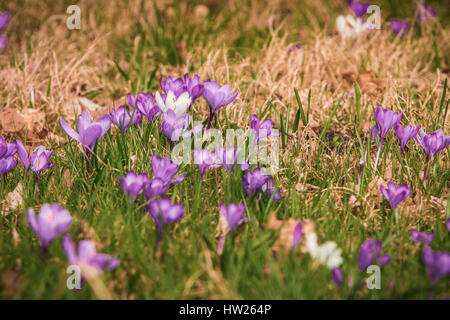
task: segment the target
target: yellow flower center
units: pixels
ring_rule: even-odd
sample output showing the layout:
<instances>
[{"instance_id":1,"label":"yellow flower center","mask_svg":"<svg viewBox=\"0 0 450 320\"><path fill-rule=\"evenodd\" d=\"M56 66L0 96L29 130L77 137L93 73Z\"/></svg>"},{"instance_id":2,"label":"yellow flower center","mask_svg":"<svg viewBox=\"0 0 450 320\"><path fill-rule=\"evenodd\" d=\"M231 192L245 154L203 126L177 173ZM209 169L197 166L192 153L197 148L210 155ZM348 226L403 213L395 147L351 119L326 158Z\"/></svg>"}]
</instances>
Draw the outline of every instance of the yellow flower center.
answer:
<instances>
[{"instance_id":1,"label":"yellow flower center","mask_svg":"<svg viewBox=\"0 0 450 320\"><path fill-rule=\"evenodd\" d=\"M47 220L51 222L52 221L54 220L54 216L53 215L49 215L47 218Z\"/></svg>"},{"instance_id":2,"label":"yellow flower center","mask_svg":"<svg viewBox=\"0 0 450 320\"><path fill-rule=\"evenodd\" d=\"M178 123L178 121L174 121L174 123L172 123L176 126Z\"/></svg>"},{"instance_id":3,"label":"yellow flower center","mask_svg":"<svg viewBox=\"0 0 450 320\"><path fill-rule=\"evenodd\" d=\"M398 196L398 192L394 192L394 196Z\"/></svg>"}]
</instances>

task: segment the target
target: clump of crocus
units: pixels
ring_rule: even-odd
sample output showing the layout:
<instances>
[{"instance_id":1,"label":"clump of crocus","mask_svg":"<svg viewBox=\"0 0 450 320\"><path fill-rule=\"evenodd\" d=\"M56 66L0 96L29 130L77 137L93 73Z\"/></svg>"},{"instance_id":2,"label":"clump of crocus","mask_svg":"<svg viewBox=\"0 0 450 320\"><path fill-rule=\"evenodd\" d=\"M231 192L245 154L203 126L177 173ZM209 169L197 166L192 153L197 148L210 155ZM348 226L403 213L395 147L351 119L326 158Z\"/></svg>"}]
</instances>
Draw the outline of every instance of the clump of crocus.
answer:
<instances>
[{"instance_id":1,"label":"clump of crocus","mask_svg":"<svg viewBox=\"0 0 450 320\"><path fill-rule=\"evenodd\" d=\"M397 19L391 19L390 21L390 25L394 34L397 35L404 34L408 31L409 27L409 23L408 22Z\"/></svg>"},{"instance_id":2,"label":"clump of crocus","mask_svg":"<svg viewBox=\"0 0 450 320\"><path fill-rule=\"evenodd\" d=\"M79 242L77 251L75 244L67 233L63 238L62 247L71 265L75 265L80 268L83 276L82 281L85 277L89 278L101 274L109 263L108 269L113 270L119 266L119 259L116 257L112 257L106 254L100 254L96 252L95 245L91 240L83 240Z\"/></svg>"},{"instance_id":3,"label":"clump of crocus","mask_svg":"<svg viewBox=\"0 0 450 320\"><path fill-rule=\"evenodd\" d=\"M420 127L416 127L408 126L403 127L399 124L397 124L394 128L394 130L400 144L401 150L401 157L403 157L404 150L407 143L410 140L417 136L417 134L419 131Z\"/></svg>"},{"instance_id":4,"label":"clump of crocus","mask_svg":"<svg viewBox=\"0 0 450 320\"><path fill-rule=\"evenodd\" d=\"M169 108L163 115L162 126L162 130L167 139L168 139L172 142L178 141L182 135L188 127L190 122L190 118L188 114L184 113L177 118L177 116L173 110Z\"/></svg>"},{"instance_id":5,"label":"clump of crocus","mask_svg":"<svg viewBox=\"0 0 450 320\"><path fill-rule=\"evenodd\" d=\"M161 240L162 234L162 228L161 219L164 226L178 221L183 216L184 212L183 205L179 204L173 204L169 197L163 197L160 199L154 200L149 203L146 207L147 211L156 223L158 229L159 241Z\"/></svg>"},{"instance_id":6,"label":"clump of crocus","mask_svg":"<svg viewBox=\"0 0 450 320\"><path fill-rule=\"evenodd\" d=\"M375 164L375 170L376 170L380 155L383 141L389 130L399 124L400 120L402 119L403 113L397 113L387 109L383 109L382 107L375 108L375 117L377 124L373 127L371 133L372 139L373 141L378 134L380 135L380 140L379 147Z\"/></svg>"},{"instance_id":7,"label":"clump of crocus","mask_svg":"<svg viewBox=\"0 0 450 320\"><path fill-rule=\"evenodd\" d=\"M365 271L369 266L374 264L375 262L382 266L387 265L391 261L392 257L389 255L385 255L381 256L382 245L382 241L377 241L372 239L368 239L370 240L365 241L363 245L361 246L358 259L358 269L361 271Z\"/></svg>"},{"instance_id":8,"label":"clump of crocus","mask_svg":"<svg viewBox=\"0 0 450 320\"><path fill-rule=\"evenodd\" d=\"M423 260L429 274L431 283L436 283L438 280L446 275L450 274L450 253L444 252L433 251L429 246L425 246L422 255Z\"/></svg>"},{"instance_id":9,"label":"clump of crocus","mask_svg":"<svg viewBox=\"0 0 450 320\"><path fill-rule=\"evenodd\" d=\"M202 180L205 173L208 168L218 168L222 166L222 164L218 163L219 159L217 155L216 151L209 152L206 148L201 150L194 149L194 162L198 167L200 171L201 178Z\"/></svg>"},{"instance_id":10,"label":"clump of crocus","mask_svg":"<svg viewBox=\"0 0 450 320\"><path fill-rule=\"evenodd\" d=\"M54 166L54 163L50 163L50 158L53 154L53 150L49 151L44 146L40 146L33 151L29 156L24 146L20 140L16 140L17 153L21 161L26 169L30 169L36 173L36 184L39 174L43 171Z\"/></svg>"},{"instance_id":11,"label":"clump of crocus","mask_svg":"<svg viewBox=\"0 0 450 320\"><path fill-rule=\"evenodd\" d=\"M416 20L419 24L422 24L430 20L432 20L437 16L437 12L428 6L422 3L418 3L415 10L416 14L415 16Z\"/></svg>"},{"instance_id":12,"label":"clump of crocus","mask_svg":"<svg viewBox=\"0 0 450 320\"><path fill-rule=\"evenodd\" d=\"M253 172L249 170L243 175L242 179L242 183L245 194L247 197L251 195L251 196L255 196L258 190L260 190L263 186L268 181L268 177L261 168L257 167L258 168L255 168Z\"/></svg>"},{"instance_id":13,"label":"clump of crocus","mask_svg":"<svg viewBox=\"0 0 450 320\"><path fill-rule=\"evenodd\" d=\"M88 111L84 110L78 118L78 133L71 128L63 118L59 118L59 122L62 129L66 134L76 141L82 144L83 148L86 158L86 164L87 174L89 177L89 158L95 145L97 141L107 133L110 128L111 122L111 116L107 114L100 118L97 122L93 122L91 117Z\"/></svg>"},{"instance_id":14,"label":"clump of crocus","mask_svg":"<svg viewBox=\"0 0 450 320\"><path fill-rule=\"evenodd\" d=\"M234 171L236 164L240 164L242 172L243 171L245 171L249 169L249 165L244 159L244 154L240 158L241 153L241 149L240 148L236 149L235 146L228 147L230 148L222 147L217 149L217 155L221 163L225 168L227 172L231 174Z\"/></svg>"},{"instance_id":15,"label":"clump of crocus","mask_svg":"<svg viewBox=\"0 0 450 320\"><path fill-rule=\"evenodd\" d=\"M336 242L332 241L329 241L321 245L319 245L317 241L317 237L316 233L312 233L307 236L306 244L308 251L312 258L317 259L323 264L325 264L329 269L333 269L339 266L343 263L343 259L341 255L342 251L337 246Z\"/></svg>"},{"instance_id":16,"label":"clump of crocus","mask_svg":"<svg viewBox=\"0 0 450 320\"><path fill-rule=\"evenodd\" d=\"M368 7L369 9L370 3L364 3L357 1L351 1L349 5L349 9L359 18L362 18L367 12Z\"/></svg>"},{"instance_id":17,"label":"clump of crocus","mask_svg":"<svg viewBox=\"0 0 450 320\"><path fill-rule=\"evenodd\" d=\"M15 168L17 164L17 160L15 160L14 155L15 155L17 150L17 146L16 142L9 144L2 138L0 136L0 178Z\"/></svg>"},{"instance_id":18,"label":"clump of crocus","mask_svg":"<svg viewBox=\"0 0 450 320\"><path fill-rule=\"evenodd\" d=\"M407 198L408 198L411 193L412 189L407 186L407 184L403 184L399 186L395 185L395 183L391 182L389 182L386 189L381 183L380 186L380 190L381 192L385 198L389 203L392 209L396 209L398 205L402 202Z\"/></svg>"},{"instance_id":19,"label":"clump of crocus","mask_svg":"<svg viewBox=\"0 0 450 320\"><path fill-rule=\"evenodd\" d=\"M158 178L163 182L165 186L169 187L169 184L177 184L184 180L185 174L180 175L176 177L173 177L177 174L179 166L176 162L171 161L168 155L162 158L155 154L151 160L151 165L154 177L154 178Z\"/></svg>"},{"instance_id":20,"label":"clump of crocus","mask_svg":"<svg viewBox=\"0 0 450 320\"><path fill-rule=\"evenodd\" d=\"M142 193L146 185L149 181L148 177L146 173L137 174L132 170L130 170L125 177L120 177L120 185L122 189L126 192L130 200L133 201Z\"/></svg>"},{"instance_id":21,"label":"clump of crocus","mask_svg":"<svg viewBox=\"0 0 450 320\"><path fill-rule=\"evenodd\" d=\"M413 229L410 234L413 241L416 242L421 242L425 244L430 244L434 239L434 232L432 232L429 234L427 234L424 230L423 232L419 232L415 229Z\"/></svg>"},{"instance_id":22,"label":"clump of crocus","mask_svg":"<svg viewBox=\"0 0 450 320\"><path fill-rule=\"evenodd\" d=\"M133 108L131 112L127 110L127 108L123 105L116 110L113 109L110 114L112 122L119 128L124 136L126 135L127 129L131 126L137 125L141 123L142 119L142 114L137 108Z\"/></svg>"},{"instance_id":23,"label":"clump of crocus","mask_svg":"<svg viewBox=\"0 0 450 320\"><path fill-rule=\"evenodd\" d=\"M242 217L245 211L245 207L244 203L237 204L231 203L226 207L223 202L220 205L220 213L225 219L228 225L231 234L235 233L234 232L241 223L249 222L249 219ZM223 251L223 245L224 245L227 233L225 231L221 237L219 241L218 250L218 254L221 255Z\"/></svg>"},{"instance_id":24,"label":"clump of crocus","mask_svg":"<svg viewBox=\"0 0 450 320\"><path fill-rule=\"evenodd\" d=\"M39 238L44 254L47 252L48 247L53 240L68 229L72 222L72 218L69 212L60 206L61 205L55 203L51 205L45 204L42 206L36 219L34 210L31 207L27 212L27 219L30 226Z\"/></svg>"},{"instance_id":25,"label":"clump of crocus","mask_svg":"<svg viewBox=\"0 0 450 320\"><path fill-rule=\"evenodd\" d=\"M426 179L428 164L429 160L431 159L438 153L446 148L446 146L450 144L450 137L445 136L442 130L438 130L430 134L426 134L423 129L420 129L420 134L414 137L416 141L422 148L426 154L426 162L424 171L423 180L424 184L426 183Z\"/></svg>"},{"instance_id":26,"label":"clump of crocus","mask_svg":"<svg viewBox=\"0 0 450 320\"><path fill-rule=\"evenodd\" d=\"M217 111L221 108L229 104L235 100L238 94L237 90L230 95L231 89L230 85L224 85L221 88L217 82L210 80L207 81L203 82L204 89L203 90L203 96L207 102L210 109L210 115L208 124L207 129L211 128L211 123L214 116Z\"/></svg>"}]
</instances>

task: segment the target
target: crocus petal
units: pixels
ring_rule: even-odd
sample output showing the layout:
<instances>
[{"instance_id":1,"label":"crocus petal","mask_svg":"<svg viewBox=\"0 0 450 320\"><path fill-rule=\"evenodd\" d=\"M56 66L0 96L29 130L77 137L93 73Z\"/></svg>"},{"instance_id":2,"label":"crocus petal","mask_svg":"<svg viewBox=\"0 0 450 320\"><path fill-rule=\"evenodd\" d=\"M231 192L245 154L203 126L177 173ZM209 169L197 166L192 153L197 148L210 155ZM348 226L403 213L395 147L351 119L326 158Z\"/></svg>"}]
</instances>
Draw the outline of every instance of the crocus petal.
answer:
<instances>
[{"instance_id":1,"label":"crocus petal","mask_svg":"<svg viewBox=\"0 0 450 320\"><path fill-rule=\"evenodd\" d=\"M16 145L17 149L17 153L19 157L25 168L28 168L30 164L29 161L29 157L27 152L26 151L24 146L20 140L15 140Z\"/></svg>"},{"instance_id":2,"label":"crocus petal","mask_svg":"<svg viewBox=\"0 0 450 320\"><path fill-rule=\"evenodd\" d=\"M63 250L67 256L70 263L72 264L76 264L76 254L75 245L68 234L67 234L63 237L62 246Z\"/></svg>"},{"instance_id":3,"label":"crocus petal","mask_svg":"<svg viewBox=\"0 0 450 320\"><path fill-rule=\"evenodd\" d=\"M79 134L71 128L63 118L60 118L59 121L61 127L64 132L76 141L81 143L81 138Z\"/></svg>"},{"instance_id":4,"label":"crocus petal","mask_svg":"<svg viewBox=\"0 0 450 320\"><path fill-rule=\"evenodd\" d=\"M35 233L38 234L39 229L38 224L36 219L34 210L31 207L27 212L27 219L30 226Z\"/></svg>"}]
</instances>

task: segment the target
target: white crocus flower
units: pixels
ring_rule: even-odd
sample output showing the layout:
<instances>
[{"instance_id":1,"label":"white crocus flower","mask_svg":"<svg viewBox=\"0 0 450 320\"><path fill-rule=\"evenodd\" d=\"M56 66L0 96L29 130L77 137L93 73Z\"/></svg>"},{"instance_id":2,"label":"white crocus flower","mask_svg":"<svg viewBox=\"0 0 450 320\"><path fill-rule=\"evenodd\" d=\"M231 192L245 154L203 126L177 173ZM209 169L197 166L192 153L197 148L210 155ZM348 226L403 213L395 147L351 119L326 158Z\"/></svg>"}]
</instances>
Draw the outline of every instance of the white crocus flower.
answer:
<instances>
[{"instance_id":1,"label":"white crocus flower","mask_svg":"<svg viewBox=\"0 0 450 320\"><path fill-rule=\"evenodd\" d=\"M158 105L162 112L165 113L169 109L173 110L177 118L185 114L192 101L192 99L187 92L182 93L177 100L174 94L170 89L166 97L165 104L159 92L157 92L155 98Z\"/></svg>"},{"instance_id":2,"label":"white crocus flower","mask_svg":"<svg viewBox=\"0 0 450 320\"><path fill-rule=\"evenodd\" d=\"M343 38L357 38L360 34L366 30L370 29L370 24L366 23L361 19L350 15L344 16L337 16L336 22L336 26L339 33Z\"/></svg>"},{"instance_id":3,"label":"white crocus flower","mask_svg":"<svg viewBox=\"0 0 450 320\"><path fill-rule=\"evenodd\" d=\"M310 255L314 258L318 259L321 263L326 264L329 269L332 269L342 264L343 260L341 256L341 249L337 248L337 244L332 241L327 242L321 245L318 245L317 240L317 234L313 233L308 236L306 242L307 248Z\"/></svg>"}]
</instances>

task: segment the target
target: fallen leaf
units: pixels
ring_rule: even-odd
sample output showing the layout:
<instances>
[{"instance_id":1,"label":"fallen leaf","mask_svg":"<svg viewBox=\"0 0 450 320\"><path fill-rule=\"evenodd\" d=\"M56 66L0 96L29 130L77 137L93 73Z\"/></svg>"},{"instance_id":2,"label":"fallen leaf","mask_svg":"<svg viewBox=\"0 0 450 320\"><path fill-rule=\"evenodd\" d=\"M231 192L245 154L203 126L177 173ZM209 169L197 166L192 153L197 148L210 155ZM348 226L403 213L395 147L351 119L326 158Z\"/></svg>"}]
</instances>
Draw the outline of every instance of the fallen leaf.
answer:
<instances>
[{"instance_id":1,"label":"fallen leaf","mask_svg":"<svg viewBox=\"0 0 450 320\"><path fill-rule=\"evenodd\" d=\"M2 131L2 135L5 135L13 133L19 132L26 128L27 124L22 114L18 111L10 108L6 108L1 111L0 123L0 127Z\"/></svg>"},{"instance_id":2,"label":"fallen leaf","mask_svg":"<svg viewBox=\"0 0 450 320\"><path fill-rule=\"evenodd\" d=\"M6 216L10 213L14 211L18 208L22 206L23 204L22 194L23 190L22 184L19 182L15 189L11 192L8 193L5 199L2 204L2 214Z\"/></svg>"}]
</instances>

